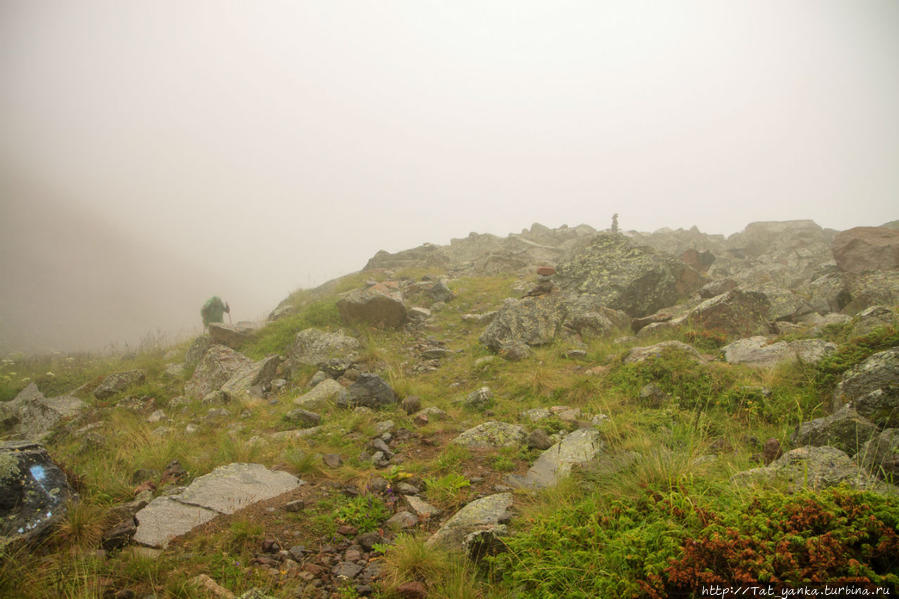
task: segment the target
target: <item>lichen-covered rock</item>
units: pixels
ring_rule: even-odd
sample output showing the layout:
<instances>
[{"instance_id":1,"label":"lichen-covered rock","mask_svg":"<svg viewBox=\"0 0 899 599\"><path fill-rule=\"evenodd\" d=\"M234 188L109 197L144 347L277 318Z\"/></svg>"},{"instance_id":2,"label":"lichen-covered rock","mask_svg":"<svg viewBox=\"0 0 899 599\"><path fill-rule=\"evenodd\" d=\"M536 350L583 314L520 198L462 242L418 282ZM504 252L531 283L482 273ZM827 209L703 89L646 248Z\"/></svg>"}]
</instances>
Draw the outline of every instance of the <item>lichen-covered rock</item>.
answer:
<instances>
[{"instance_id":1,"label":"lichen-covered rock","mask_svg":"<svg viewBox=\"0 0 899 599\"><path fill-rule=\"evenodd\" d=\"M221 390L235 398L250 393L251 389L257 386L262 387L267 385L275 378L278 366L281 362L280 356L272 355L242 368L236 372L222 385Z\"/></svg>"},{"instance_id":2,"label":"lichen-covered rock","mask_svg":"<svg viewBox=\"0 0 899 599\"><path fill-rule=\"evenodd\" d=\"M665 352L679 352L700 363L706 361L699 352L691 346L682 342L676 341L666 341L649 346L632 348L624 358L624 363L628 364L645 362L648 359L661 356Z\"/></svg>"},{"instance_id":3,"label":"lichen-covered rock","mask_svg":"<svg viewBox=\"0 0 899 599\"><path fill-rule=\"evenodd\" d=\"M544 451L530 468L520 482L522 486L538 489L555 485L563 478L569 475L574 466L583 464L595 458L605 448L599 431L588 429L579 429L567 435L559 442Z\"/></svg>"},{"instance_id":4,"label":"lichen-covered rock","mask_svg":"<svg viewBox=\"0 0 899 599\"><path fill-rule=\"evenodd\" d=\"M374 374L368 373L363 373L358 376L356 380L348 389L348 399L351 407L355 407L362 406L375 409L392 405L397 403L398 399L393 389L380 377Z\"/></svg>"},{"instance_id":5,"label":"lichen-covered rock","mask_svg":"<svg viewBox=\"0 0 899 599\"><path fill-rule=\"evenodd\" d=\"M354 290L338 300L337 305L342 321L346 323L360 323L391 328L401 327L406 322L407 312L402 295L399 290L383 283L379 283L367 288Z\"/></svg>"},{"instance_id":6,"label":"lichen-covered rock","mask_svg":"<svg viewBox=\"0 0 899 599\"><path fill-rule=\"evenodd\" d=\"M860 453L863 465L876 475L892 482L899 481L899 428L887 428L869 440Z\"/></svg>"},{"instance_id":7,"label":"lichen-covered rock","mask_svg":"<svg viewBox=\"0 0 899 599\"><path fill-rule=\"evenodd\" d=\"M497 353L507 347L523 344L534 346L551 343L561 329L566 313L565 303L560 294L550 294L542 296L519 299L506 299L502 307L480 337L480 342Z\"/></svg>"},{"instance_id":8,"label":"lichen-covered rock","mask_svg":"<svg viewBox=\"0 0 899 599\"><path fill-rule=\"evenodd\" d=\"M793 435L791 440L794 445L831 446L845 452L851 456L856 454L859 450L876 432L877 428L872 422L861 416L851 407L847 405L834 414L802 423Z\"/></svg>"},{"instance_id":9,"label":"lichen-covered rock","mask_svg":"<svg viewBox=\"0 0 899 599\"><path fill-rule=\"evenodd\" d=\"M361 349L361 345L357 339L346 335L341 332L332 333L314 328L308 328L297 333L294 341L288 351L288 358L300 364L315 366L325 363L334 358L352 358Z\"/></svg>"},{"instance_id":10,"label":"lichen-covered rock","mask_svg":"<svg viewBox=\"0 0 899 599\"><path fill-rule=\"evenodd\" d=\"M855 366L844 374L834 393L833 402L834 412L845 403L856 400L873 391L892 385L899 384L899 346L873 354L863 362Z\"/></svg>"},{"instance_id":11,"label":"lichen-covered rock","mask_svg":"<svg viewBox=\"0 0 899 599\"><path fill-rule=\"evenodd\" d=\"M843 276L838 272L831 272L820 276L801 286L797 291L808 299L809 304L817 313L822 314L837 312L843 308L850 299Z\"/></svg>"},{"instance_id":12,"label":"lichen-covered rock","mask_svg":"<svg viewBox=\"0 0 899 599\"><path fill-rule=\"evenodd\" d=\"M838 349L836 344L818 339L810 339L787 342L781 341L771 344L765 336L756 336L735 341L723 347L722 350L728 363L760 367L771 367L781 363L796 360L810 364L816 364L828 354Z\"/></svg>"},{"instance_id":13,"label":"lichen-covered rock","mask_svg":"<svg viewBox=\"0 0 899 599\"><path fill-rule=\"evenodd\" d=\"M838 267L844 272L859 273L867 271L899 269L899 231L893 229L881 227L855 227L837 234L832 243L832 252Z\"/></svg>"},{"instance_id":14,"label":"lichen-covered rock","mask_svg":"<svg viewBox=\"0 0 899 599\"><path fill-rule=\"evenodd\" d=\"M64 472L55 464L41 445L25 442L0 445L0 548L13 541L35 539L51 526L65 517L69 502L78 498L69 485Z\"/></svg>"},{"instance_id":15,"label":"lichen-covered rock","mask_svg":"<svg viewBox=\"0 0 899 599\"><path fill-rule=\"evenodd\" d=\"M194 399L201 399L211 392L218 390L236 374L252 366L252 360L230 348L222 345L212 345L206 351L197 366L191 378L185 386L185 394Z\"/></svg>"},{"instance_id":16,"label":"lichen-covered rock","mask_svg":"<svg viewBox=\"0 0 899 599\"><path fill-rule=\"evenodd\" d=\"M306 394L294 399L294 403L299 406L312 410L325 408L329 406L338 405L342 403L348 403L348 394L345 388L339 383L333 379L325 378Z\"/></svg>"},{"instance_id":17,"label":"lichen-covered rock","mask_svg":"<svg viewBox=\"0 0 899 599\"><path fill-rule=\"evenodd\" d=\"M850 337L859 337L867 334L879 328L884 327L896 326L897 322L897 315L889 308L885 306L871 306L858 313L853 319Z\"/></svg>"},{"instance_id":18,"label":"lichen-covered rock","mask_svg":"<svg viewBox=\"0 0 899 599\"><path fill-rule=\"evenodd\" d=\"M813 307L800 295L790 290L769 283L767 284L743 284L740 288L744 290L760 293L765 296L769 304L769 310L767 316L768 321L782 321L795 322L801 317L814 311Z\"/></svg>"},{"instance_id":19,"label":"lichen-covered rock","mask_svg":"<svg viewBox=\"0 0 899 599\"><path fill-rule=\"evenodd\" d=\"M859 413L881 427L899 427L899 382L875 390L853 400L852 404Z\"/></svg>"},{"instance_id":20,"label":"lichen-covered rock","mask_svg":"<svg viewBox=\"0 0 899 599\"><path fill-rule=\"evenodd\" d=\"M146 377L144 371L140 370L132 370L130 371L120 372L108 375L94 391L94 396L98 399L105 399L125 390L134 385L143 383Z\"/></svg>"},{"instance_id":21,"label":"lichen-covered rock","mask_svg":"<svg viewBox=\"0 0 899 599\"><path fill-rule=\"evenodd\" d=\"M698 272L674 257L660 253L647 246L636 245L623 235L611 234L599 234L588 244L573 253L568 260L558 265L556 279L563 289L581 294L586 293L595 294L602 305L616 310L620 310L631 316L643 316L670 305L687 296L701 286L701 277Z\"/></svg>"},{"instance_id":22,"label":"lichen-covered rock","mask_svg":"<svg viewBox=\"0 0 899 599\"><path fill-rule=\"evenodd\" d=\"M471 409L481 410L489 408L493 405L493 394L489 387L483 386L467 395L463 401L463 405Z\"/></svg>"},{"instance_id":23,"label":"lichen-covered rock","mask_svg":"<svg viewBox=\"0 0 899 599\"><path fill-rule=\"evenodd\" d=\"M842 307L842 311L852 315L874 305L899 305L899 270L891 270L889 271L874 271L851 275L846 275L845 303Z\"/></svg>"},{"instance_id":24,"label":"lichen-covered rock","mask_svg":"<svg viewBox=\"0 0 899 599\"><path fill-rule=\"evenodd\" d=\"M513 424L494 421L488 421L465 431L452 440L452 443L471 448L482 448L513 447L521 444L527 438L523 427Z\"/></svg>"},{"instance_id":25,"label":"lichen-covered rock","mask_svg":"<svg viewBox=\"0 0 899 599\"><path fill-rule=\"evenodd\" d=\"M470 534L477 531L492 530L508 521L511 516L509 512L513 502L513 497L511 493L500 493L478 499L469 503L461 509L446 522L427 540L426 545L438 545L453 549L461 549L464 541Z\"/></svg>"},{"instance_id":26,"label":"lichen-covered rock","mask_svg":"<svg viewBox=\"0 0 899 599\"><path fill-rule=\"evenodd\" d=\"M686 317L686 321L696 328L725 333L731 335L749 336L769 333L769 317L771 305L764 293L735 289L723 294L706 300L690 311Z\"/></svg>"},{"instance_id":27,"label":"lichen-covered rock","mask_svg":"<svg viewBox=\"0 0 899 599\"><path fill-rule=\"evenodd\" d=\"M0 433L10 433L19 438L35 441L39 440L52 430L54 426L62 420L76 415L86 407L85 403L76 397L66 395L53 398L46 398L33 382L26 387L10 402L0 402Z\"/></svg>"},{"instance_id":28,"label":"lichen-covered rock","mask_svg":"<svg viewBox=\"0 0 899 599\"><path fill-rule=\"evenodd\" d=\"M184 362L187 367L193 367L199 362L209 347L213 344L210 336L205 334L197 337L186 352Z\"/></svg>"},{"instance_id":29,"label":"lichen-covered rock","mask_svg":"<svg viewBox=\"0 0 899 599\"><path fill-rule=\"evenodd\" d=\"M860 468L846 453L833 447L824 446L820 447L804 446L787 452L768 466L752 469L735 474L731 479L731 483L744 485L751 484L775 485L782 484L793 492L806 487L821 489L845 483L854 488L874 490L883 493L896 494L896 489L890 485L885 485Z\"/></svg>"},{"instance_id":30,"label":"lichen-covered rock","mask_svg":"<svg viewBox=\"0 0 899 599\"><path fill-rule=\"evenodd\" d=\"M578 334L582 340L604 336L616 331L629 329L631 320L626 313L602 305L599 296L592 294L582 294L566 300L563 326L565 330Z\"/></svg>"}]
</instances>

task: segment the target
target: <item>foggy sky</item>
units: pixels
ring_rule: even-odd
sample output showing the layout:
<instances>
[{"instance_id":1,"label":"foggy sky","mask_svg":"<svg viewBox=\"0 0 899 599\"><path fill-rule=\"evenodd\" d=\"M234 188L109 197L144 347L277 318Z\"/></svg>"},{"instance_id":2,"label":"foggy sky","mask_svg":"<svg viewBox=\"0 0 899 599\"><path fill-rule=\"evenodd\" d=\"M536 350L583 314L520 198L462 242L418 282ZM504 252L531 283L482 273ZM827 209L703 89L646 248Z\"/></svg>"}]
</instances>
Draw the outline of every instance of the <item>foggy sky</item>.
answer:
<instances>
[{"instance_id":1,"label":"foggy sky","mask_svg":"<svg viewBox=\"0 0 899 599\"><path fill-rule=\"evenodd\" d=\"M504 235L535 223L606 226L617 211L624 229L697 226L705 232L731 234L753 221L811 218L823 226L841 229L896 219L899 189L899 3L892 0L530 2L526 1L328 1L306 2L0 0L0 197L4 243L0 269L20 288L32 282L22 263L79 274L108 268L97 256L118 254L121 242L142 249L128 254L141 281L120 280L149 304L120 333L198 326L198 301L217 292L233 303L235 320L262 316L289 292L359 269L378 250L398 251L427 241L442 244L473 231ZM64 319L45 334L50 345L57 330L61 346L67 319L99 324L124 300L108 293L77 291L87 305L55 308L46 296L76 292L78 281L52 276L26 293L6 288L0 318L23 327L37 309L12 311L37 295ZM110 244L80 254L77 239L54 245L41 213L78 214Z\"/></svg>"}]
</instances>

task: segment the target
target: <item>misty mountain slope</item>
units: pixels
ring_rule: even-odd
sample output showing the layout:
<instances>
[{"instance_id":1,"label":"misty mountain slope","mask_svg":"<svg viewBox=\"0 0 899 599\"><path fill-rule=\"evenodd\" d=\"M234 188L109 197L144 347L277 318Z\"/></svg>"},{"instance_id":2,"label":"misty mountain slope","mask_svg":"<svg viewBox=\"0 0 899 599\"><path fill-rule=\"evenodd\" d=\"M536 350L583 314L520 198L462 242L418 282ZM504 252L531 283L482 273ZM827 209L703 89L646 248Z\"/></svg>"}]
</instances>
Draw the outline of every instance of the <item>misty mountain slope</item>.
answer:
<instances>
[{"instance_id":1,"label":"misty mountain slope","mask_svg":"<svg viewBox=\"0 0 899 599\"><path fill-rule=\"evenodd\" d=\"M593 234L564 249L554 267L518 264L543 260L570 231L533 227L542 239L472 239L459 261L433 261L434 250L400 254L404 264L370 268L290 296L260 330L219 325L187 344L114 356L40 356L9 359L0 364L3 398L16 398L0 404L0 429L8 439L37 438L80 486L81 501L68 506L44 545L9 545L16 559L0 562L0 594L16 591L28 599L51 595L59 585L84 586L91 598L113 593L183 597L195 593L248 598L341 597L664 597L697 596L702 585L727 583L736 569L748 580L777 578L782 588L800 589L811 580L891 589L898 583L899 493L895 460L899 373L899 306L872 303L873 295L857 295L837 313L826 302L830 292L818 279L890 293L899 264L884 262L882 248L899 233L858 228L833 235L806 221L753 224L738 236L672 253L645 245L640 235ZM654 241L680 249L697 231L663 232ZM644 297L677 302L644 317ZM0 478L0 499L16 492ZM9 448L0 450L0 464L10 468ZM5 501L0 514L20 514Z\"/></svg>"},{"instance_id":2,"label":"misty mountain slope","mask_svg":"<svg viewBox=\"0 0 899 599\"><path fill-rule=\"evenodd\" d=\"M15 188L6 188L4 194L3 217L0 221L0 271L3 281L0 291L0 348L22 350L89 349L125 342L133 346L149 333L197 330L199 323L199 309L205 299L230 284L219 275L203 271L166 250L163 231L155 233L161 243L154 245L122 235L104 221L103 215L86 210L83 206L45 196L35 202L33 189L20 195Z\"/></svg>"}]
</instances>

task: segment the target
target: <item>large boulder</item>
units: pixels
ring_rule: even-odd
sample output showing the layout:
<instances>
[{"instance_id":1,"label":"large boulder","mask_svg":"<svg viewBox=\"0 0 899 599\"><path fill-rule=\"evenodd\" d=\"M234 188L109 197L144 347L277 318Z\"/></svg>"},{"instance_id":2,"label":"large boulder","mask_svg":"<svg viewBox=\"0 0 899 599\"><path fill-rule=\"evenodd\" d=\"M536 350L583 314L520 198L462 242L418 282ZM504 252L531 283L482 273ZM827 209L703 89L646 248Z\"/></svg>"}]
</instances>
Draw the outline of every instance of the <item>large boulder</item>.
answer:
<instances>
[{"instance_id":1,"label":"large boulder","mask_svg":"<svg viewBox=\"0 0 899 599\"><path fill-rule=\"evenodd\" d=\"M377 252L367 263L363 269L365 271L379 269L400 269L412 267L424 268L449 266L450 258L445 249L434 244L426 243L421 246L391 254L383 249Z\"/></svg>"},{"instance_id":2,"label":"large boulder","mask_svg":"<svg viewBox=\"0 0 899 599\"><path fill-rule=\"evenodd\" d=\"M638 246L620 234L599 234L588 244L573 253L568 259L557 267L556 281L563 289L577 293L591 293L597 296L602 305L625 312L631 316L643 316L675 303L699 288L702 283L700 274L677 258L657 252L648 246Z\"/></svg>"},{"instance_id":3,"label":"large boulder","mask_svg":"<svg viewBox=\"0 0 899 599\"><path fill-rule=\"evenodd\" d=\"M826 314L839 311L848 303L850 299L843 276L838 272L830 272L814 278L809 282L803 285L797 290L808 302L811 307L819 314Z\"/></svg>"},{"instance_id":4,"label":"large boulder","mask_svg":"<svg viewBox=\"0 0 899 599\"><path fill-rule=\"evenodd\" d=\"M846 372L837 386L833 398L833 411L837 410L844 404L850 401L854 401L876 390L899 384L899 347L875 353Z\"/></svg>"},{"instance_id":5,"label":"large boulder","mask_svg":"<svg viewBox=\"0 0 899 599\"><path fill-rule=\"evenodd\" d=\"M808 301L800 295L790 290L770 283L757 285L747 284L741 285L740 289L761 293L769 302L768 321L780 321L795 322L804 315L812 313L814 309Z\"/></svg>"},{"instance_id":6,"label":"large boulder","mask_svg":"<svg viewBox=\"0 0 899 599\"><path fill-rule=\"evenodd\" d=\"M348 323L358 323L391 328L401 327L406 322L407 312L401 292L395 288L383 283L379 283L367 288L352 291L337 301L337 307L343 322Z\"/></svg>"},{"instance_id":7,"label":"large boulder","mask_svg":"<svg viewBox=\"0 0 899 599\"><path fill-rule=\"evenodd\" d=\"M560 330L566 315L565 301L560 294L550 294L542 296L519 299L506 299L502 307L480 337L481 342L492 350L499 352L506 348L522 344L536 346L551 343Z\"/></svg>"},{"instance_id":8,"label":"large boulder","mask_svg":"<svg viewBox=\"0 0 899 599\"><path fill-rule=\"evenodd\" d=\"M272 355L243 367L235 373L221 386L221 390L232 396L237 397L251 393L255 389L264 390L275 377L281 358L276 355Z\"/></svg>"},{"instance_id":9,"label":"large boulder","mask_svg":"<svg viewBox=\"0 0 899 599\"><path fill-rule=\"evenodd\" d=\"M593 294L582 294L571 298L566 301L564 322L563 326L566 331L576 333L583 341L595 337L600 337L620 330L624 330L630 327L631 320L627 313L604 306L598 296Z\"/></svg>"},{"instance_id":10,"label":"large boulder","mask_svg":"<svg viewBox=\"0 0 899 599\"><path fill-rule=\"evenodd\" d=\"M757 367L772 367L784 362L793 361L815 364L828 354L838 349L836 344L818 339L810 339L787 342L781 341L771 344L765 336L756 336L748 338L740 339L727 345L722 348L727 363L740 364Z\"/></svg>"},{"instance_id":11,"label":"large boulder","mask_svg":"<svg viewBox=\"0 0 899 599\"><path fill-rule=\"evenodd\" d=\"M876 432L877 428L872 422L861 416L851 407L847 405L835 413L825 417L815 419L801 424L793 435L791 440L794 445L830 446L841 450L851 456L856 454L859 450Z\"/></svg>"},{"instance_id":12,"label":"large boulder","mask_svg":"<svg viewBox=\"0 0 899 599\"><path fill-rule=\"evenodd\" d=\"M191 378L185 385L185 394L194 399L201 399L211 392L218 390L236 374L253 366L253 361L247 357L226 346L220 345L212 345L207 350L198 364Z\"/></svg>"},{"instance_id":13,"label":"large boulder","mask_svg":"<svg viewBox=\"0 0 899 599\"><path fill-rule=\"evenodd\" d=\"M287 472L272 471L259 464L233 463L215 469L211 472L196 479L180 493L157 497L135 515L138 525L134 538L135 542L153 547L165 548L174 537L184 534L221 514L232 514L238 510L290 491L304 483Z\"/></svg>"},{"instance_id":14,"label":"large boulder","mask_svg":"<svg viewBox=\"0 0 899 599\"><path fill-rule=\"evenodd\" d=\"M134 385L140 384L144 382L146 376L143 370L131 370L112 374L107 376L95 390L93 395L98 399L105 399L125 390Z\"/></svg>"},{"instance_id":15,"label":"large boulder","mask_svg":"<svg viewBox=\"0 0 899 599\"><path fill-rule=\"evenodd\" d=\"M361 348L360 342L355 338L345 335L340 331L333 333L314 328L309 328L298 332L293 343L288 350L287 354L290 359L297 363L306 365L315 366L326 363L332 359L343 359L351 361Z\"/></svg>"},{"instance_id":16,"label":"large boulder","mask_svg":"<svg viewBox=\"0 0 899 599\"><path fill-rule=\"evenodd\" d=\"M512 482L531 488L538 489L555 485L563 478L569 475L574 466L581 465L594 459L605 448L599 431L588 429L579 429L565 436L562 440L543 452L529 469L523 479L512 478Z\"/></svg>"},{"instance_id":17,"label":"large boulder","mask_svg":"<svg viewBox=\"0 0 899 599\"><path fill-rule=\"evenodd\" d=\"M209 335L204 334L199 336L192 342L185 355L184 363L188 367L193 367L198 363L208 349L213 344Z\"/></svg>"},{"instance_id":18,"label":"large boulder","mask_svg":"<svg viewBox=\"0 0 899 599\"><path fill-rule=\"evenodd\" d=\"M769 317L771 306L767 297L762 293L755 291L746 291L739 289L735 289L704 301L689 312L684 320L695 328L721 332L730 335L741 335L745 336L769 333Z\"/></svg>"},{"instance_id":19,"label":"large boulder","mask_svg":"<svg viewBox=\"0 0 899 599\"><path fill-rule=\"evenodd\" d=\"M820 447L804 446L787 452L767 466L739 472L732 476L731 482L739 485L760 484L764 485L779 484L785 485L790 491L797 491L807 486L814 489L821 489L845 483L854 488L875 490L881 492L895 494L895 488L881 483L862 469L844 452L833 447L825 446Z\"/></svg>"},{"instance_id":20,"label":"large boulder","mask_svg":"<svg viewBox=\"0 0 899 599\"><path fill-rule=\"evenodd\" d=\"M885 306L876 305L865 309L857 314L852 320L852 327L850 333L850 337L859 337L870 333L879 328L886 327L895 327L897 323L897 316L891 309Z\"/></svg>"},{"instance_id":21,"label":"large boulder","mask_svg":"<svg viewBox=\"0 0 899 599\"><path fill-rule=\"evenodd\" d=\"M35 384L31 383L12 400L5 403L0 403L0 433L10 433L18 437L30 440L39 440L47 434L60 420L74 416L86 407L85 403L76 397L66 395L53 398L47 398L40 392Z\"/></svg>"},{"instance_id":22,"label":"large boulder","mask_svg":"<svg viewBox=\"0 0 899 599\"><path fill-rule=\"evenodd\" d=\"M514 447L519 445L526 439L526 433L520 425L494 421L488 421L465 431L450 442L465 447L478 449L506 447Z\"/></svg>"},{"instance_id":23,"label":"large boulder","mask_svg":"<svg viewBox=\"0 0 899 599\"><path fill-rule=\"evenodd\" d=\"M884 427L899 427L899 384L891 384L881 388L876 389L853 400L853 405L858 412L879 426Z\"/></svg>"},{"instance_id":24,"label":"large boulder","mask_svg":"<svg viewBox=\"0 0 899 599\"><path fill-rule=\"evenodd\" d=\"M43 446L33 443L10 443L0 446L0 548L13 541L26 541L36 538L65 517L70 501L78 497L68 483L65 473L49 456Z\"/></svg>"},{"instance_id":25,"label":"large boulder","mask_svg":"<svg viewBox=\"0 0 899 599\"><path fill-rule=\"evenodd\" d=\"M892 270L899 269L899 230L881 227L856 227L835 235L832 244L832 252L837 265L843 272L858 273L875 270Z\"/></svg>"},{"instance_id":26,"label":"large boulder","mask_svg":"<svg viewBox=\"0 0 899 599\"><path fill-rule=\"evenodd\" d=\"M845 275L846 286L843 298L845 302L841 309L848 314L854 314L874 305L894 305L899 304L899 270L891 270L887 271L872 271L859 274Z\"/></svg>"},{"instance_id":27,"label":"large boulder","mask_svg":"<svg viewBox=\"0 0 899 599\"><path fill-rule=\"evenodd\" d=\"M354 407L362 406L374 409L390 406L397 403L398 399L394 391L387 382L377 375L369 373L361 373L354 382L348 389L348 396L349 404Z\"/></svg>"},{"instance_id":28,"label":"large boulder","mask_svg":"<svg viewBox=\"0 0 899 599\"><path fill-rule=\"evenodd\" d=\"M453 549L460 549L466 538L473 533L483 531L494 531L508 522L511 516L509 512L513 502L513 497L511 493L500 493L481 498L467 504L448 520L426 541L426 545L438 545Z\"/></svg>"}]
</instances>

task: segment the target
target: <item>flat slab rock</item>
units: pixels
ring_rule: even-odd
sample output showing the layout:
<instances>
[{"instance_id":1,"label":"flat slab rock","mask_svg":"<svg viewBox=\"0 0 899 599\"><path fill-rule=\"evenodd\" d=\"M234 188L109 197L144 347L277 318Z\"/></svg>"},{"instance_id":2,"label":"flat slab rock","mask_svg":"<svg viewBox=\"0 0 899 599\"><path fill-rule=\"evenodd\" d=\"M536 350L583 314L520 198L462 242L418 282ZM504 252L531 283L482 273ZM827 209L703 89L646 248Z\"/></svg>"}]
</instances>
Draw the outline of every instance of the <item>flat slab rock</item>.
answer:
<instances>
[{"instance_id":1,"label":"flat slab rock","mask_svg":"<svg viewBox=\"0 0 899 599\"><path fill-rule=\"evenodd\" d=\"M555 485L563 478L569 475L574 466L591 461L602 451L604 444L598 431L589 429L579 429L565 436L562 440L543 452L529 469L524 477L510 477L508 481L519 486L534 488L543 488Z\"/></svg>"},{"instance_id":2,"label":"flat slab rock","mask_svg":"<svg viewBox=\"0 0 899 599\"><path fill-rule=\"evenodd\" d=\"M744 364L755 367L770 367L786 361L800 361L811 364L816 364L828 354L838 349L836 344L817 339L811 339L787 342L781 341L769 344L767 338L763 336L756 336L735 341L722 348L727 363Z\"/></svg>"},{"instance_id":3,"label":"flat slab rock","mask_svg":"<svg viewBox=\"0 0 899 599\"><path fill-rule=\"evenodd\" d=\"M258 502L266 500L291 490L303 484L301 480L286 472L272 471L259 464L233 463L216 469L198 478L179 494L157 498L137 513L138 527L134 537L135 542L153 547L165 548L172 539L183 534L221 514L230 514Z\"/></svg>"}]
</instances>

